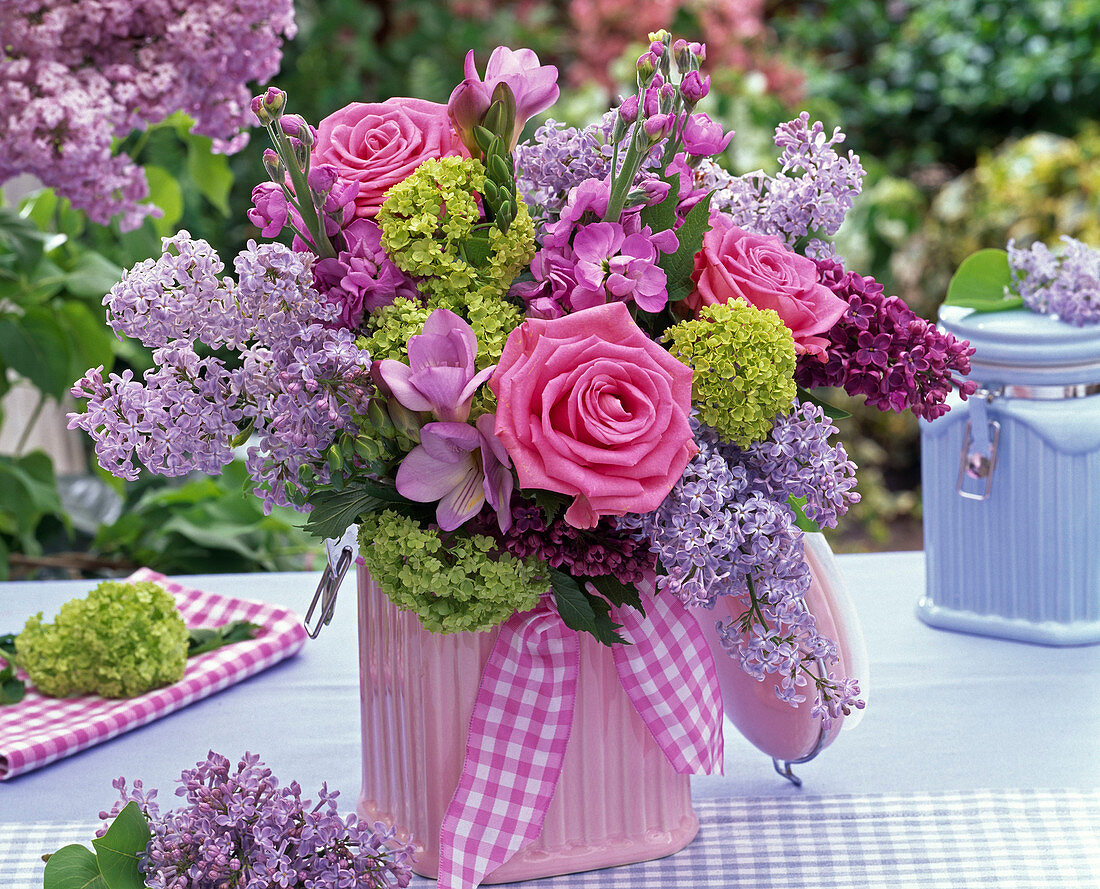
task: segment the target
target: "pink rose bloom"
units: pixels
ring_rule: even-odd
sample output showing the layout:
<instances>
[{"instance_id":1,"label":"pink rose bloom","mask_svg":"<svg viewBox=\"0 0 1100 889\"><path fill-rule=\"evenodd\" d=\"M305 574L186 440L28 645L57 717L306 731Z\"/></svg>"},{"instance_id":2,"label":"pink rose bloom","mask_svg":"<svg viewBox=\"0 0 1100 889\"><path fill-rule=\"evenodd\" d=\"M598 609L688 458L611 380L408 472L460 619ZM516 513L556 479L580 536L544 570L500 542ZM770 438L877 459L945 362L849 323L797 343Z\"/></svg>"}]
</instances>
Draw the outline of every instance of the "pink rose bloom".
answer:
<instances>
[{"instance_id":1,"label":"pink rose bloom","mask_svg":"<svg viewBox=\"0 0 1100 889\"><path fill-rule=\"evenodd\" d=\"M319 123L316 142L312 149L312 164L332 164L342 177L357 183L359 192L355 199L355 216L371 218L376 215L388 189L406 178L426 159L466 153L448 118L446 106L414 98L392 98L383 103L353 103L337 111Z\"/></svg>"},{"instance_id":2,"label":"pink rose bloom","mask_svg":"<svg viewBox=\"0 0 1100 889\"><path fill-rule=\"evenodd\" d=\"M824 357L828 340L823 336L841 317L847 309L847 303L818 281L816 263L788 249L779 237L749 233L737 227L724 215L716 214L711 217L711 228L704 237L702 248L696 256L692 277L696 287L681 305L695 315L702 306L726 303L733 299L741 299L760 309L774 309L794 336L797 353Z\"/></svg>"},{"instance_id":3,"label":"pink rose bloom","mask_svg":"<svg viewBox=\"0 0 1100 889\"><path fill-rule=\"evenodd\" d=\"M558 492L575 497L563 518L575 528L593 528L600 517L652 511L664 500L698 450L689 424L692 372L637 328L625 303L610 303L551 320L528 319L510 334L496 371L488 383L498 399L495 432L504 445L517 472L520 486Z\"/></svg>"}]
</instances>

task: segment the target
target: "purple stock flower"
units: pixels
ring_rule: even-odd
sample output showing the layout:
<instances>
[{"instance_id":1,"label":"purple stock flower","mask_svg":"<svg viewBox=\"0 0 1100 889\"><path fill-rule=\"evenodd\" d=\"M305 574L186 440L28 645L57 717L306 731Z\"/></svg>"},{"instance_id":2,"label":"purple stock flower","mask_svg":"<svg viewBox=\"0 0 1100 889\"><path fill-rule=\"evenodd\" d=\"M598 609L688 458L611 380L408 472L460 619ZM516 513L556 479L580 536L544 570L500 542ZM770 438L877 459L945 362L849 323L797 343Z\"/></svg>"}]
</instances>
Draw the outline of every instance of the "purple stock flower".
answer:
<instances>
[{"instance_id":1,"label":"purple stock flower","mask_svg":"<svg viewBox=\"0 0 1100 889\"><path fill-rule=\"evenodd\" d=\"M500 532L506 532L512 523L510 504L514 483L507 452L493 431L496 415L481 415L474 426L461 422L435 422L426 424L420 431L420 444L407 454L399 467L395 481L398 492L409 499L419 502L438 502L435 519L443 531L453 531L478 514L486 502L496 511Z\"/></svg>"},{"instance_id":2,"label":"purple stock flower","mask_svg":"<svg viewBox=\"0 0 1100 889\"><path fill-rule=\"evenodd\" d=\"M680 84L680 91L686 103L693 107L697 104L710 92L710 75L701 75L699 71L694 70L688 72L683 78Z\"/></svg>"},{"instance_id":3,"label":"purple stock flower","mask_svg":"<svg viewBox=\"0 0 1100 889\"><path fill-rule=\"evenodd\" d=\"M288 222L290 211L290 206L282 186L274 182L264 182L254 187L251 194L253 207L247 211L247 218L258 227L263 238L273 238L279 235Z\"/></svg>"},{"instance_id":4,"label":"purple stock flower","mask_svg":"<svg viewBox=\"0 0 1100 889\"><path fill-rule=\"evenodd\" d=\"M500 45L492 53L487 64L484 80L478 75L474 51L470 50L465 58L464 72L465 78L452 92L448 105L448 113L471 153L477 154L476 142L471 146L472 130L490 106L492 94L498 84L506 82L516 101L516 119L510 142L510 148L515 148L524 125L531 117L551 106L558 99L557 68L551 65L541 65L536 53L529 49L512 50Z\"/></svg>"},{"instance_id":5,"label":"purple stock flower","mask_svg":"<svg viewBox=\"0 0 1100 889\"><path fill-rule=\"evenodd\" d=\"M658 250L665 253L675 252L678 244L675 234L670 230L653 233L646 227L639 233L627 235L618 223L600 222L579 228L574 239L575 275L577 285L570 297L570 306L574 311L611 301L634 302L643 310L656 313L662 310L667 302L666 274L658 265Z\"/></svg>"},{"instance_id":6,"label":"purple stock flower","mask_svg":"<svg viewBox=\"0 0 1100 889\"><path fill-rule=\"evenodd\" d=\"M719 154L725 150L733 136L733 132L725 133L721 124L710 119L708 115L700 113L695 113L688 116L683 129L683 143L685 151L693 157L710 157Z\"/></svg>"},{"instance_id":7,"label":"purple stock flower","mask_svg":"<svg viewBox=\"0 0 1100 889\"><path fill-rule=\"evenodd\" d=\"M404 407L414 411L431 411L438 420L463 423L469 415L472 400L477 388L491 376L495 365L478 372L474 366L478 345L475 333L467 322L449 310L437 309L426 320L422 334L410 337L407 346L409 365L389 358L379 362L375 370L395 397Z\"/></svg>"}]
</instances>

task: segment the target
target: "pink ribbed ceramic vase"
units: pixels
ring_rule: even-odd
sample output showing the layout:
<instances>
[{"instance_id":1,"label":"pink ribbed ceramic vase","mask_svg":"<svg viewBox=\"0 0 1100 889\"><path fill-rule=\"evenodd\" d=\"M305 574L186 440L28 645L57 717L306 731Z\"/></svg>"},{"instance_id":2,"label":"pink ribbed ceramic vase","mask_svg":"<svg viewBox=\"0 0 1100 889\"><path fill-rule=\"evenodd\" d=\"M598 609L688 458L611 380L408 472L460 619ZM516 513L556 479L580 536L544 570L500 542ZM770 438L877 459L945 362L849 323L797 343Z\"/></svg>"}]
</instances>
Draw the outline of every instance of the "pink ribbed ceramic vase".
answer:
<instances>
[{"instance_id":1,"label":"pink ribbed ceramic vase","mask_svg":"<svg viewBox=\"0 0 1100 889\"><path fill-rule=\"evenodd\" d=\"M358 572L363 771L363 785L357 809L359 816L395 825L403 841L411 837L416 847L415 873L434 879L438 874L440 826L462 771L469 722L483 669L496 639L496 632L439 635L425 631L413 614L396 609L361 567ZM574 722L560 779L540 837L484 879L485 884L530 879L659 858L682 849L695 837L699 824L692 810L689 776L676 774L621 688L610 650L585 634L580 634L581 661Z\"/></svg>"}]
</instances>

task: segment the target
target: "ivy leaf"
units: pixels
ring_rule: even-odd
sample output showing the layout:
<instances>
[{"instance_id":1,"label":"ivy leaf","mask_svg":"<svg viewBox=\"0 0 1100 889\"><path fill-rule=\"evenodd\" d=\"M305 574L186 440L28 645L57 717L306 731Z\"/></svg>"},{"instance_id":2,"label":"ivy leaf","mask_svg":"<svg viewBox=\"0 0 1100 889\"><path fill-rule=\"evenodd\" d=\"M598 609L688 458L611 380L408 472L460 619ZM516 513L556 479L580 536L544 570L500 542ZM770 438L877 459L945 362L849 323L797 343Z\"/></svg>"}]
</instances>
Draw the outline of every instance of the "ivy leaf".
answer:
<instances>
[{"instance_id":1,"label":"ivy leaf","mask_svg":"<svg viewBox=\"0 0 1100 889\"><path fill-rule=\"evenodd\" d=\"M851 413L838 406L832 404L819 397L813 392L798 386L797 393L798 399L803 403L808 402L819 406L827 417L831 420L836 421L843 420L851 417Z\"/></svg>"},{"instance_id":2,"label":"ivy leaf","mask_svg":"<svg viewBox=\"0 0 1100 889\"><path fill-rule=\"evenodd\" d=\"M1012 283L1007 250L990 248L978 251L965 259L951 279L944 304L970 308L980 312L998 311L1019 308L1024 304L1021 297L1007 294L1006 289Z\"/></svg>"},{"instance_id":3,"label":"ivy leaf","mask_svg":"<svg viewBox=\"0 0 1100 889\"><path fill-rule=\"evenodd\" d=\"M262 625L242 620L238 620L219 627L209 628L193 628L189 629L188 658L193 657L236 642L247 641L254 638L256 630L262 629Z\"/></svg>"},{"instance_id":4,"label":"ivy leaf","mask_svg":"<svg viewBox=\"0 0 1100 889\"><path fill-rule=\"evenodd\" d=\"M659 255L658 264L665 272L667 281L668 302L672 303L682 300L691 293L693 286L691 276L694 269L694 258L701 248L704 236L711 227L709 220L709 194L688 211L683 223L676 232L679 242L679 247L674 253Z\"/></svg>"},{"instance_id":5,"label":"ivy leaf","mask_svg":"<svg viewBox=\"0 0 1100 889\"><path fill-rule=\"evenodd\" d=\"M98 854L98 870L109 889L144 889L145 882L138 864L138 856L144 852L151 837L149 825L136 802L130 801L119 813L103 836L92 840L92 844Z\"/></svg>"},{"instance_id":6,"label":"ivy leaf","mask_svg":"<svg viewBox=\"0 0 1100 889\"><path fill-rule=\"evenodd\" d=\"M51 855L46 863L44 875L44 889L115 889L105 881L100 872L96 855L84 846L77 844L72 844L62 848Z\"/></svg>"},{"instance_id":7,"label":"ivy leaf","mask_svg":"<svg viewBox=\"0 0 1100 889\"><path fill-rule=\"evenodd\" d=\"M645 612L638 589L632 585L624 584L611 574L585 578L597 591L613 605L619 607L628 606L638 611L644 616Z\"/></svg>"}]
</instances>

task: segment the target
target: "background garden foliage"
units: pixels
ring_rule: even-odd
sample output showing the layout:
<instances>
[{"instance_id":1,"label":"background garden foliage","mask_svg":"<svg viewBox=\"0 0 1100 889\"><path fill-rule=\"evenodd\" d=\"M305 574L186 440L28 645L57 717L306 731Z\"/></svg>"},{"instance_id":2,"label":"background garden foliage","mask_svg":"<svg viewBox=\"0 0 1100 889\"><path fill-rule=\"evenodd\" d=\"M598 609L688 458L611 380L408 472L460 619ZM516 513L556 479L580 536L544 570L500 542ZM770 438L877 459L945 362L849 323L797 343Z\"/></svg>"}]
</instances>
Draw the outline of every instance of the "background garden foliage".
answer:
<instances>
[{"instance_id":1,"label":"background garden foliage","mask_svg":"<svg viewBox=\"0 0 1100 889\"><path fill-rule=\"evenodd\" d=\"M727 156L731 169L746 171L775 164L771 132L801 109L844 131L868 172L863 192L837 239L839 253L931 318L959 261L978 248L1070 236L1100 246L1100 5L1092 0L859 0L842 4L805 0L658 0L640 5L632 0L462 0L442 5L430 0L297 0L297 35L283 46L278 85L293 97L295 110L314 123L344 104L406 94L443 102L461 75L464 52L472 45L481 61L495 45L528 46L562 71L563 95L550 114L573 125L588 123L630 77L640 46L631 37L662 26L707 43L713 88L704 110L738 131ZM252 183L264 180L258 142L234 155L216 153L210 137L191 134L191 119L179 113L115 143L144 170L150 200L161 212L125 233L116 221L98 226L52 191L39 192L0 214L0 395L19 379L33 386L43 402L64 400L69 386L89 367L146 369L149 356L109 335L100 301L125 268L160 251L159 237L185 227L207 239L223 255L237 253L254 234L245 215ZM265 518L259 500L243 493L244 467L229 467L222 478L121 482L88 465L101 489L91 497L87 480L57 479L49 458L19 444L0 460L0 576L123 570L141 563L169 573L300 568L316 557L295 513L278 509ZM854 416L840 423L842 437L858 466L863 498L831 536L838 549L919 546L919 442L915 419L849 405ZM0 145L18 138L0 122Z\"/></svg>"}]
</instances>

